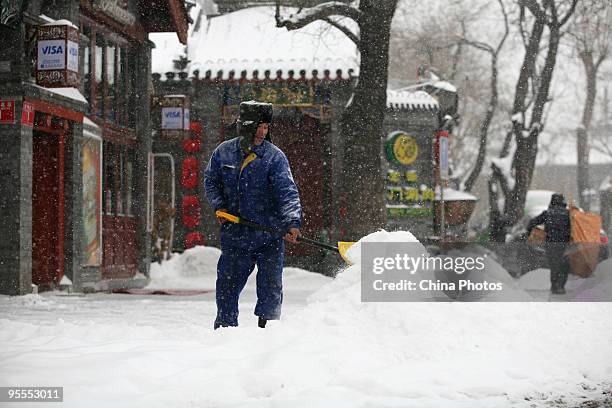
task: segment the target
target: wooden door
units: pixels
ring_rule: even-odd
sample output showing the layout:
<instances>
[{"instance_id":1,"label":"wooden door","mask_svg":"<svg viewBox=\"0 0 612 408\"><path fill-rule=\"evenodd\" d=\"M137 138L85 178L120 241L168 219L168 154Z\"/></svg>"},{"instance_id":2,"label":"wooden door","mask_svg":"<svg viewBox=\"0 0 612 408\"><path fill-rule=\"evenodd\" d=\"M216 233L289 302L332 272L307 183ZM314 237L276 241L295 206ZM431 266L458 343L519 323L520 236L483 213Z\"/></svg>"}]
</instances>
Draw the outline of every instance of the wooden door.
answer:
<instances>
[{"instance_id":1,"label":"wooden door","mask_svg":"<svg viewBox=\"0 0 612 408\"><path fill-rule=\"evenodd\" d=\"M327 239L320 236L324 226L324 155L323 136L318 120L304 116L298 120L283 119L275 120L272 130L272 140L287 156L295 182L299 190L303 214L302 223L302 232L306 237ZM313 248L306 245L295 245L287 244L288 255L301 255L313 253Z\"/></svg>"},{"instance_id":2,"label":"wooden door","mask_svg":"<svg viewBox=\"0 0 612 408\"><path fill-rule=\"evenodd\" d=\"M137 222L132 208L133 180L133 152L124 146L105 141L103 149L103 193L104 197L103 238L103 260L101 272L104 279L132 278L138 272L137 265L138 251L136 237Z\"/></svg>"},{"instance_id":3,"label":"wooden door","mask_svg":"<svg viewBox=\"0 0 612 408\"><path fill-rule=\"evenodd\" d=\"M33 134L33 169L32 192L32 282L43 287L51 288L60 282L64 269L64 134L63 130L41 131L35 130Z\"/></svg>"}]
</instances>

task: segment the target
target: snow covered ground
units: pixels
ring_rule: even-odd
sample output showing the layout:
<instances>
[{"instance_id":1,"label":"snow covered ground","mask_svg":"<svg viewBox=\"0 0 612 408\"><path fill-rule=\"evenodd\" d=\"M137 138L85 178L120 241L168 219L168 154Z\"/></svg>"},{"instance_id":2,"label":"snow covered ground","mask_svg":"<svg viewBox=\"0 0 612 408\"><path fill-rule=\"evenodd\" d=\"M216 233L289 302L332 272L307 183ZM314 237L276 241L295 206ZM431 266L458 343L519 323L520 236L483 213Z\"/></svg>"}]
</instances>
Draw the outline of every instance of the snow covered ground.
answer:
<instances>
[{"instance_id":1,"label":"snow covered ground","mask_svg":"<svg viewBox=\"0 0 612 408\"><path fill-rule=\"evenodd\" d=\"M586 399L600 399L612 382L612 303L361 303L359 266L358 262L333 279L290 267L285 270L285 301L282 321L270 323L265 330L257 328L253 311L255 296L252 280L241 298L241 327L212 331L215 312L214 293L195 296L151 296L95 294L83 296L48 293L18 297L0 296L0 385L55 385L64 387L64 406L69 407L373 407L490 407L575 406ZM219 253L210 248L198 248L152 270L152 287L208 288L213 281L214 261ZM364 239L387 241L397 240L397 233L379 233Z\"/></svg>"}]
</instances>

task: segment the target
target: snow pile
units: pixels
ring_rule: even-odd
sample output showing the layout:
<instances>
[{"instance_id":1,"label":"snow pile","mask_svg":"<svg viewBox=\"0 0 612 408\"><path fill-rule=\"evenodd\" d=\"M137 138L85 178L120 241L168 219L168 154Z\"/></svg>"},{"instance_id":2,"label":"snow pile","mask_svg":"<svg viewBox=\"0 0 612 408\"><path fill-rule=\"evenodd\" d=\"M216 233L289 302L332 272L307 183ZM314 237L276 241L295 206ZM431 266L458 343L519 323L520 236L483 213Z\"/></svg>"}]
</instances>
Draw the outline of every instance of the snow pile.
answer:
<instances>
[{"instance_id":1,"label":"snow pile","mask_svg":"<svg viewBox=\"0 0 612 408\"><path fill-rule=\"evenodd\" d=\"M151 280L146 289L214 289L216 283L217 263L222 251L218 248L205 246L196 246L180 254L174 253L171 259L163 261L161 265L157 263L152 263L150 272ZM303 293L310 293L330 281L330 278L320 274L293 267L286 267L283 271L284 285ZM248 281L245 291L254 295L255 289L255 276L257 272L256 266Z\"/></svg>"},{"instance_id":2,"label":"snow pile","mask_svg":"<svg viewBox=\"0 0 612 408\"><path fill-rule=\"evenodd\" d=\"M217 263L221 253L220 249L214 247L202 246L197 246L185 251L181 254L174 254L170 260L163 261L161 265L157 263L152 263L150 272L151 280L147 288L152 289L209 289L215 287Z\"/></svg>"},{"instance_id":3,"label":"snow pile","mask_svg":"<svg viewBox=\"0 0 612 408\"><path fill-rule=\"evenodd\" d=\"M381 231L362 239L347 254L354 264L349 267L332 282L310 297L308 307L274 328L285 338L293 338L290 332L302 333L298 344L280 348L264 372L285 372L296 360L302 368L288 377L281 375L283 388L270 395L271 401L281 405L314 406L320 401L315 395L324 394L330 405L341 404L384 406L508 406L512 403L530 406L536 401L547 404L561 396L568 399L587 394L612 375L612 348L609 344L612 332L606 316L612 309L611 304L454 303L361 303L360 298L360 242L415 242L414 237L406 232L389 233ZM513 280L499 266L488 273L508 283ZM299 355L306 350L311 351L310 359ZM583 347L588 335L589 348Z\"/></svg>"}]
</instances>

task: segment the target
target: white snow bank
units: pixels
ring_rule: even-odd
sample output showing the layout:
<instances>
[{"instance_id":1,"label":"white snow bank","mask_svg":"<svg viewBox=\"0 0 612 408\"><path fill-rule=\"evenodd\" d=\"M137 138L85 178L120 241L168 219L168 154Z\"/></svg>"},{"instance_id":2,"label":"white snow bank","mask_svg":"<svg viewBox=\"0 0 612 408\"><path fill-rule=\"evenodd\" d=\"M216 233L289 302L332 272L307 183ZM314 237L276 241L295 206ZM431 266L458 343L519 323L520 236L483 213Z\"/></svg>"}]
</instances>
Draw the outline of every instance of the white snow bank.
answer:
<instances>
[{"instance_id":1,"label":"white snow bank","mask_svg":"<svg viewBox=\"0 0 612 408\"><path fill-rule=\"evenodd\" d=\"M209 289L215 287L217 263L222 251L216 247L200 246L193 247L195 248L188 249L181 254L173 254L171 259L163 261L161 265L157 263L151 264L150 276L151 280L147 288L152 289Z\"/></svg>"},{"instance_id":2,"label":"white snow bank","mask_svg":"<svg viewBox=\"0 0 612 408\"><path fill-rule=\"evenodd\" d=\"M171 259L163 261L161 265L157 263L152 263L150 272L151 280L146 289L215 289L217 265L221 252L219 248L204 246L196 246L180 254L174 253ZM331 278L298 268L286 267L283 271L283 278L285 286L289 285L291 289L302 291L313 291L325 283L329 282ZM246 290L254 290L256 267L249 279Z\"/></svg>"}]
</instances>

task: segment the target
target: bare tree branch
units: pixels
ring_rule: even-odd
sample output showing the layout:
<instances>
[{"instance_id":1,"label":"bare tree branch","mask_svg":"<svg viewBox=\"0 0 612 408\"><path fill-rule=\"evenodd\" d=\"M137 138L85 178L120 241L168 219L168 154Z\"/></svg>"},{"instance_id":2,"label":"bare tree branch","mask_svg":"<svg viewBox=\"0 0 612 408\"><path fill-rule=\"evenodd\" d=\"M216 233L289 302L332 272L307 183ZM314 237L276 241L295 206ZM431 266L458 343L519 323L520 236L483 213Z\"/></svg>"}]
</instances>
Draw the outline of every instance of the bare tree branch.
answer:
<instances>
[{"instance_id":1,"label":"bare tree branch","mask_svg":"<svg viewBox=\"0 0 612 408\"><path fill-rule=\"evenodd\" d=\"M558 26L560 27L566 24L567 22L574 13L577 5L578 4L578 0L573 0L570 8L564 17L559 21Z\"/></svg>"},{"instance_id":2,"label":"bare tree branch","mask_svg":"<svg viewBox=\"0 0 612 408\"><path fill-rule=\"evenodd\" d=\"M519 0L520 5L529 9L533 16L541 22L546 23L548 19L545 10L541 8L536 0Z\"/></svg>"},{"instance_id":3,"label":"bare tree branch","mask_svg":"<svg viewBox=\"0 0 612 408\"><path fill-rule=\"evenodd\" d=\"M282 18L280 14L280 0L276 1L276 13L275 15L277 27L284 27L288 30L295 30L303 27L317 20L322 20L334 16L344 16L350 18L359 24L362 14L360 10L348 4L337 1L326 2L309 8L304 11L290 15L288 18Z\"/></svg>"},{"instance_id":4,"label":"bare tree branch","mask_svg":"<svg viewBox=\"0 0 612 408\"><path fill-rule=\"evenodd\" d=\"M322 20L341 31L343 33L356 45L359 50L360 48L360 40L358 35L352 31L346 26L335 21L328 17L324 17L326 18L322 18Z\"/></svg>"},{"instance_id":5,"label":"bare tree branch","mask_svg":"<svg viewBox=\"0 0 612 408\"><path fill-rule=\"evenodd\" d=\"M498 69L497 65L498 59L498 55L509 33L509 28L506 10L503 5L503 0L498 0L504 18L505 26L505 30L503 35L495 49L488 44L482 43L468 42L466 43L491 54L491 75L490 86L491 90L489 106L483 119L480 126L479 150L474 167L465 182L465 191L471 191L481 172L485 161L489 128L493 119L498 103ZM505 187L502 184L502 189Z\"/></svg>"}]
</instances>

